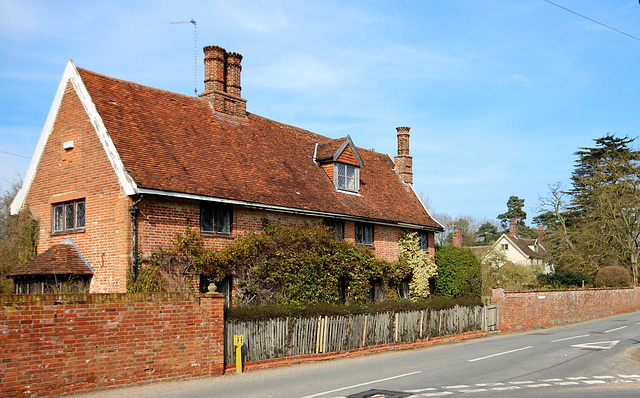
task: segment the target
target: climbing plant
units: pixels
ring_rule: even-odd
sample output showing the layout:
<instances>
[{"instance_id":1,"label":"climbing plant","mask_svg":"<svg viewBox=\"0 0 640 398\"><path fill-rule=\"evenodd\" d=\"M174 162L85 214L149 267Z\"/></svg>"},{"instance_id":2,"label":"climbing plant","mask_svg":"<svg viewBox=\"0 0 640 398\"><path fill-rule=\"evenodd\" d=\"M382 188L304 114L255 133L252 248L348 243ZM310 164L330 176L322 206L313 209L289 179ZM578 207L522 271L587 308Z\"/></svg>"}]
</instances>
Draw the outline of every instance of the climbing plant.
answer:
<instances>
[{"instance_id":1,"label":"climbing plant","mask_svg":"<svg viewBox=\"0 0 640 398\"><path fill-rule=\"evenodd\" d=\"M411 274L411 279L409 283L410 296L413 298L426 298L430 297L429 279L433 277L437 274L437 267L430 255L425 251L420 248L419 235L414 232L402 234L399 240L400 258L400 263L405 263Z\"/></svg>"}]
</instances>

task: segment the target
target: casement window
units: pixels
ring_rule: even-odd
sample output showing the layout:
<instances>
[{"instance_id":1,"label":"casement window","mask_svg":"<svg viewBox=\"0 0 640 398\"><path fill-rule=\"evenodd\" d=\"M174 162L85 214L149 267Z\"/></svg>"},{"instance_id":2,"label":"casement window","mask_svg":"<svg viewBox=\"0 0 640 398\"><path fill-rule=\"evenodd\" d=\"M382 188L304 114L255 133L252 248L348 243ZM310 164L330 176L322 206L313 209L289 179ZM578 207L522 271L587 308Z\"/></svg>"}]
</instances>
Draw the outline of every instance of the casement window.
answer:
<instances>
[{"instance_id":1,"label":"casement window","mask_svg":"<svg viewBox=\"0 0 640 398\"><path fill-rule=\"evenodd\" d=\"M398 298L403 299L408 299L409 297L409 279L404 278L397 286L397 290Z\"/></svg>"},{"instance_id":2,"label":"casement window","mask_svg":"<svg viewBox=\"0 0 640 398\"><path fill-rule=\"evenodd\" d=\"M201 203L200 214L200 219L201 231L209 234L230 235L232 230L232 208L229 206L212 203Z\"/></svg>"},{"instance_id":3,"label":"casement window","mask_svg":"<svg viewBox=\"0 0 640 398\"><path fill-rule=\"evenodd\" d=\"M86 215L85 199L54 204L52 208L52 230L54 234L62 234L69 233L84 232L85 224L85 213Z\"/></svg>"},{"instance_id":4,"label":"casement window","mask_svg":"<svg viewBox=\"0 0 640 398\"><path fill-rule=\"evenodd\" d=\"M501 249L503 250L507 250L509 249L509 245L507 244L501 244Z\"/></svg>"},{"instance_id":5,"label":"casement window","mask_svg":"<svg viewBox=\"0 0 640 398\"><path fill-rule=\"evenodd\" d=\"M427 251L429 247L428 240L428 232L424 231L418 231L418 233L420 249Z\"/></svg>"},{"instance_id":6,"label":"casement window","mask_svg":"<svg viewBox=\"0 0 640 398\"><path fill-rule=\"evenodd\" d=\"M367 224L355 223L355 243L368 246L373 246L374 240L374 228L372 224Z\"/></svg>"},{"instance_id":7,"label":"casement window","mask_svg":"<svg viewBox=\"0 0 640 398\"><path fill-rule=\"evenodd\" d=\"M328 227L333 231L335 241L340 241L344 239L344 223L342 220L332 219L324 219L324 225Z\"/></svg>"},{"instance_id":8,"label":"casement window","mask_svg":"<svg viewBox=\"0 0 640 398\"><path fill-rule=\"evenodd\" d=\"M342 190L353 192L359 192L359 168L354 166L341 163L335 163L334 168L334 178L335 184L337 189Z\"/></svg>"}]
</instances>

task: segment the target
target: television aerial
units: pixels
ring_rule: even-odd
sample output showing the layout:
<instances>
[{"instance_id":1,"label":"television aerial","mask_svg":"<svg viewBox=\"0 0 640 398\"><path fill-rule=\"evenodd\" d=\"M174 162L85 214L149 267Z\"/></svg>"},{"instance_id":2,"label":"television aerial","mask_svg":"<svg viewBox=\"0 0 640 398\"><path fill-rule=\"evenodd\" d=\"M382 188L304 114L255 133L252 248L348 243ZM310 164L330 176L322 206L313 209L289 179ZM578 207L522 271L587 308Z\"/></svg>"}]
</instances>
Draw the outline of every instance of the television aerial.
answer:
<instances>
[{"instance_id":1,"label":"television aerial","mask_svg":"<svg viewBox=\"0 0 640 398\"><path fill-rule=\"evenodd\" d=\"M194 25L194 96L198 97L197 96L197 22L193 19L189 20L191 21L186 21L170 22L170 24L185 24L190 23Z\"/></svg>"}]
</instances>

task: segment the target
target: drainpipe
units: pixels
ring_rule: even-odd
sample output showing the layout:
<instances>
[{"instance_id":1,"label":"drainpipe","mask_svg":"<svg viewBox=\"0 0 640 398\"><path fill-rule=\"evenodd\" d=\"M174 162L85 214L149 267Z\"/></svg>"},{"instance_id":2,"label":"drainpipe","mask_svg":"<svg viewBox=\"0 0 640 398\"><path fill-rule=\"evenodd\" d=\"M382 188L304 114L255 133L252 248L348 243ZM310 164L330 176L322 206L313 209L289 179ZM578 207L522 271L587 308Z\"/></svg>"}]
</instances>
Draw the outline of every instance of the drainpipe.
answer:
<instances>
[{"instance_id":1,"label":"drainpipe","mask_svg":"<svg viewBox=\"0 0 640 398\"><path fill-rule=\"evenodd\" d=\"M136 281L137 280L139 264L138 253L138 221L139 209L135 207L142 201L143 197L142 194L139 199L131 205L130 209L130 213L133 226L133 259L132 272L133 280Z\"/></svg>"}]
</instances>

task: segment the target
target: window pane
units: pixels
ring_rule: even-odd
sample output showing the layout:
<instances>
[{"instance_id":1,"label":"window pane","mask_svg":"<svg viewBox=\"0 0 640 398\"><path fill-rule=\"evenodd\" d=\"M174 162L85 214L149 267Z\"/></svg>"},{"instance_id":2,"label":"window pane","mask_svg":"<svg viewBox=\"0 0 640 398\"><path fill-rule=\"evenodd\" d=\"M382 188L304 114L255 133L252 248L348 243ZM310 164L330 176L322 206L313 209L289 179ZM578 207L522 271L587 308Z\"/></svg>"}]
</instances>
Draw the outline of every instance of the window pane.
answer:
<instances>
[{"instance_id":1,"label":"window pane","mask_svg":"<svg viewBox=\"0 0 640 398\"><path fill-rule=\"evenodd\" d=\"M73 204L68 204L64 207L66 208L65 213L65 229L74 229L75 227L75 204L71 203Z\"/></svg>"},{"instance_id":2,"label":"window pane","mask_svg":"<svg viewBox=\"0 0 640 398\"><path fill-rule=\"evenodd\" d=\"M231 216L229 208L222 207L217 210L216 227L216 232L219 233L229 234L231 229Z\"/></svg>"},{"instance_id":3,"label":"window pane","mask_svg":"<svg viewBox=\"0 0 640 398\"><path fill-rule=\"evenodd\" d=\"M213 231L213 208L212 206L203 204L202 206L201 204L201 227L202 231Z\"/></svg>"},{"instance_id":4,"label":"window pane","mask_svg":"<svg viewBox=\"0 0 640 398\"><path fill-rule=\"evenodd\" d=\"M423 250L427 250L428 248L428 233L426 232L419 232L420 244L420 248Z\"/></svg>"},{"instance_id":5,"label":"window pane","mask_svg":"<svg viewBox=\"0 0 640 398\"><path fill-rule=\"evenodd\" d=\"M351 179L354 178L355 178L355 167L353 166L346 166L346 172L347 170L346 176Z\"/></svg>"},{"instance_id":6,"label":"window pane","mask_svg":"<svg viewBox=\"0 0 640 398\"><path fill-rule=\"evenodd\" d=\"M64 219L63 206L57 206L55 207L54 208L54 231L62 231L64 228Z\"/></svg>"},{"instance_id":7,"label":"window pane","mask_svg":"<svg viewBox=\"0 0 640 398\"><path fill-rule=\"evenodd\" d=\"M346 187L347 190L355 191L356 190L355 185L355 178L347 178L347 182Z\"/></svg>"},{"instance_id":8,"label":"window pane","mask_svg":"<svg viewBox=\"0 0 640 398\"><path fill-rule=\"evenodd\" d=\"M356 225L355 228L355 242L358 244L363 244L363 227L360 225Z\"/></svg>"},{"instance_id":9,"label":"window pane","mask_svg":"<svg viewBox=\"0 0 640 398\"><path fill-rule=\"evenodd\" d=\"M76 220L77 218L76 226L77 228L81 228L85 226L85 202L78 202L76 205Z\"/></svg>"},{"instance_id":10,"label":"window pane","mask_svg":"<svg viewBox=\"0 0 640 398\"><path fill-rule=\"evenodd\" d=\"M339 174L338 178L337 185L338 188L342 188L345 189L346 187L346 179L344 176L340 176Z\"/></svg>"},{"instance_id":11,"label":"window pane","mask_svg":"<svg viewBox=\"0 0 640 398\"><path fill-rule=\"evenodd\" d=\"M367 245L372 245L373 243L373 226L365 226L364 229L364 243Z\"/></svg>"}]
</instances>

